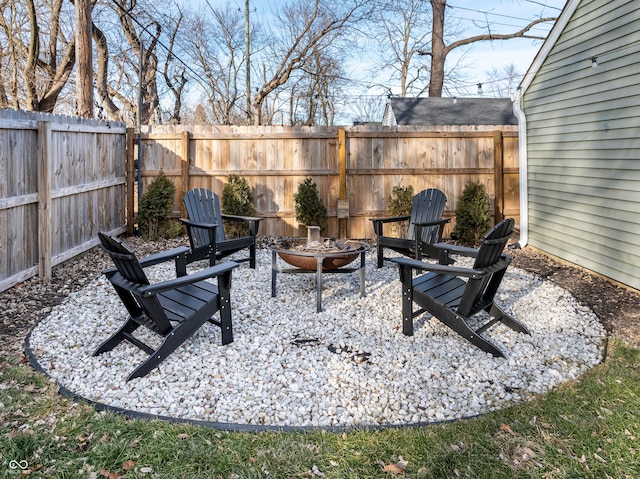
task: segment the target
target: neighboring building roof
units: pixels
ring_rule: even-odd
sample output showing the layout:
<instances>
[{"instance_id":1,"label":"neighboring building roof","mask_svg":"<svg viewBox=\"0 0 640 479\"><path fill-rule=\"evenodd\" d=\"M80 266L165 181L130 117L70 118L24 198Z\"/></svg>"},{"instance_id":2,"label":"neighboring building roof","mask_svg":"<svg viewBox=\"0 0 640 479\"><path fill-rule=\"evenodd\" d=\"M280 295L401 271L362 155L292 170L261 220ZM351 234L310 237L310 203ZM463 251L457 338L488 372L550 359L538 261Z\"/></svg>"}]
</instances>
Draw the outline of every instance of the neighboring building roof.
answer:
<instances>
[{"instance_id":1,"label":"neighboring building roof","mask_svg":"<svg viewBox=\"0 0 640 479\"><path fill-rule=\"evenodd\" d=\"M518 125L517 119L513 112L512 100L508 98L391 98L386 106L382 125L389 126L405 125L420 126L455 125Z\"/></svg>"}]
</instances>

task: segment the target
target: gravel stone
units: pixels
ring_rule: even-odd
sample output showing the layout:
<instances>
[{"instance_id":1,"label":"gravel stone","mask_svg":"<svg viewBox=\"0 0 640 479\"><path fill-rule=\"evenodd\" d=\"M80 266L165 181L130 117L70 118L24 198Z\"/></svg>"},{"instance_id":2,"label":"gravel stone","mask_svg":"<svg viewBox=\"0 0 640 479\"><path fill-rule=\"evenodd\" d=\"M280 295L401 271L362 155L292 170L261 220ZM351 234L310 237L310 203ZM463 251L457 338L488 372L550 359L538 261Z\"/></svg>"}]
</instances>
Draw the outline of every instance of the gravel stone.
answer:
<instances>
[{"instance_id":1,"label":"gravel stone","mask_svg":"<svg viewBox=\"0 0 640 479\"><path fill-rule=\"evenodd\" d=\"M358 274L323 274L323 312L316 313L314 274L279 274L276 298L271 298L271 254L260 248L255 271L245 263L233 271L232 296L234 343L222 347L218 328L208 323L146 377L126 382L126 377L147 355L128 343L93 358L92 351L119 327L127 313L105 277L94 277L59 304L52 305L47 315L32 331L29 345L38 362L53 381L84 398L107 405L145 413L224 423L275 426L329 426L340 427L400 425L459 419L492 411L526 400L582 375L586 370L602 361L607 333L594 313L562 288L519 269L509 267L496 301L530 328L532 335L517 333L500 324L484 333L507 352L508 358L495 358L473 346L428 313L416 318L414 337L401 334L401 294L397 268L392 262L377 270L373 250L367 254L366 298L360 297ZM152 282L173 277L172 264L147 269ZM158 345L161 338L142 328L135 334L150 345ZM192 270L206 265L199 263Z\"/></svg>"}]
</instances>

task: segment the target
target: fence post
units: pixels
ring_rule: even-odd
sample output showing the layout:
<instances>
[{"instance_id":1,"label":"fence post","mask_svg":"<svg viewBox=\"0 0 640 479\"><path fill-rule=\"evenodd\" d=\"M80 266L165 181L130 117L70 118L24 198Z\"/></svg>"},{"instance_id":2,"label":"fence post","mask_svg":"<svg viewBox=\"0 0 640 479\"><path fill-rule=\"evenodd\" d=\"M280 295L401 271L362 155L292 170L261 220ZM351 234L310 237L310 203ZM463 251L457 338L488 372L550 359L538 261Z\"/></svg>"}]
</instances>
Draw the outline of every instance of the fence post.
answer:
<instances>
[{"instance_id":1,"label":"fence post","mask_svg":"<svg viewBox=\"0 0 640 479\"><path fill-rule=\"evenodd\" d=\"M181 193L180 200L182 217L186 217L186 210L184 206L183 199L189 188L189 184L190 180L189 176L190 168L189 153L190 131L183 131L182 136L182 151L181 174Z\"/></svg>"},{"instance_id":2,"label":"fence post","mask_svg":"<svg viewBox=\"0 0 640 479\"><path fill-rule=\"evenodd\" d=\"M126 215L126 220L127 236L133 236L134 232L134 216L135 194L134 184L135 180L135 167L134 152L135 130L134 128L127 128L126 133Z\"/></svg>"},{"instance_id":3,"label":"fence post","mask_svg":"<svg viewBox=\"0 0 640 479\"><path fill-rule=\"evenodd\" d=\"M51 152L52 129L51 121L38 121L38 143L37 147L38 155L38 245L39 255L38 272L39 276L49 279L52 277L52 246L51 223L52 212L51 211L51 176L50 172L52 151Z\"/></svg>"},{"instance_id":4,"label":"fence post","mask_svg":"<svg viewBox=\"0 0 640 479\"><path fill-rule=\"evenodd\" d=\"M347 224L349 216L349 203L347 198L346 187L347 180L346 175L346 130L343 128L339 128L338 133L339 155L339 196L337 204L337 216L339 225L339 238L347 238Z\"/></svg>"},{"instance_id":5,"label":"fence post","mask_svg":"<svg viewBox=\"0 0 640 479\"><path fill-rule=\"evenodd\" d=\"M493 136L494 150L494 177L495 199L494 207L495 219L496 224L504 219L504 169L503 146L503 136L501 130L495 130Z\"/></svg>"}]
</instances>

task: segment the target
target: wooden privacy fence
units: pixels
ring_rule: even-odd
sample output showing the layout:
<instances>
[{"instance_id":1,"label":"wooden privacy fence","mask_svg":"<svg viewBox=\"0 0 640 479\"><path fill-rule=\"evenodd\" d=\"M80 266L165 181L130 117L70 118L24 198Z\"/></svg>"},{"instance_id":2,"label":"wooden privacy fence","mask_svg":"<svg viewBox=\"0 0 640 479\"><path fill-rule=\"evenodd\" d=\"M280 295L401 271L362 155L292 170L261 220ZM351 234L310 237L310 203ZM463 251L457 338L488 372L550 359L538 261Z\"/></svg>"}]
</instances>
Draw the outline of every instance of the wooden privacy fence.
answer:
<instances>
[{"instance_id":1,"label":"wooden privacy fence","mask_svg":"<svg viewBox=\"0 0 640 479\"><path fill-rule=\"evenodd\" d=\"M125 189L126 128L123 123L106 122L28 112L0 110L0 292L36 274L50 278L52 267L97 245L97 232L102 230L118 235L126 230Z\"/></svg>"},{"instance_id":2,"label":"wooden privacy fence","mask_svg":"<svg viewBox=\"0 0 640 479\"><path fill-rule=\"evenodd\" d=\"M329 212L328 235L356 238L373 238L373 230L369 218L386 216L393 186L412 185L415 191L432 186L443 190L449 199L445 215L453 218L456 204L468 180L481 181L487 188L495 221L507 215L519 219L518 162L517 127L396 127L364 126L344 128L330 127L270 127L156 126L147 128L140 137L142 192L161 170L176 183L177 190L172 217L182 216L182 195L192 187L206 187L220 195L230 173L245 177L251 186L258 215L264 218L258 234L269 236L296 236L306 234L295 219L294 194L306 177L312 177ZM133 231L137 189L136 180L137 140L135 132L121 124L25 112L0 110L0 292L36 274L50 278L52 267L96 246L98 230L117 234Z\"/></svg>"},{"instance_id":3,"label":"wooden privacy fence","mask_svg":"<svg viewBox=\"0 0 640 479\"><path fill-rule=\"evenodd\" d=\"M191 188L204 187L221 194L229 174L243 175L251 186L258 215L264 217L258 234L270 236L297 236L306 234L295 219L294 196L298 186L308 176L318 185L321 198L328 210L329 222L326 235L355 238L374 238L370 217L388 216L388 203L394 186L412 185L415 191L430 187L443 189L448 199L445 215L453 218L456 205L467 182L474 180L484 183L491 199L491 212L496 222L506 216L514 217L519 223L519 183L517 126L477 127L385 127L368 125L348 128L326 127L284 127L156 126L147 128L140 137L142 165L141 175L144 192L150 181L162 171L178 186L172 216L183 216L182 197ZM135 191L133 174L137 151L129 148L130 191ZM128 226L133 227L134 196L130 195ZM129 130L129 144L134 146L135 131Z\"/></svg>"}]
</instances>

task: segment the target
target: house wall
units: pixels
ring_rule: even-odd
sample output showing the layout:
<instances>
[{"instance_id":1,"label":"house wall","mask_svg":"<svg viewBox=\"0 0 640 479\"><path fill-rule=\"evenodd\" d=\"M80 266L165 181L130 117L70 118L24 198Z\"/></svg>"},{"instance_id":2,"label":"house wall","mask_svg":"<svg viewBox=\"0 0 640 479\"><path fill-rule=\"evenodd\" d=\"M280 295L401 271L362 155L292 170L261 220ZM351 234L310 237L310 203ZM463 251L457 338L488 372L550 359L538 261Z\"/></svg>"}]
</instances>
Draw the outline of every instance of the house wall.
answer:
<instances>
[{"instance_id":1,"label":"house wall","mask_svg":"<svg viewBox=\"0 0 640 479\"><path fill-rule=\"evenodd\" d=\"M553 255L640 290L640 0L583 0L578 6L523 95L522 105L527 121L527 137L529 244ZM597 58L597 68L592 68L592 57Z\"/></svg>"}]
</instances>

